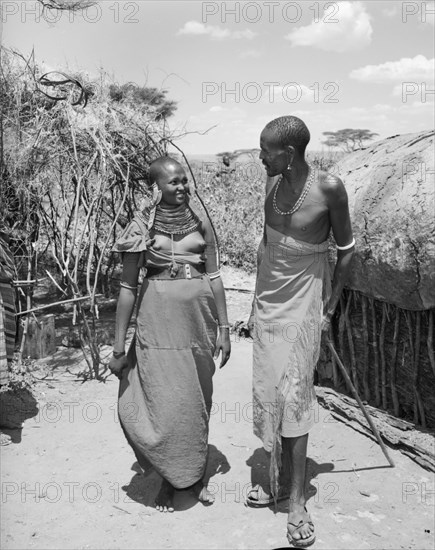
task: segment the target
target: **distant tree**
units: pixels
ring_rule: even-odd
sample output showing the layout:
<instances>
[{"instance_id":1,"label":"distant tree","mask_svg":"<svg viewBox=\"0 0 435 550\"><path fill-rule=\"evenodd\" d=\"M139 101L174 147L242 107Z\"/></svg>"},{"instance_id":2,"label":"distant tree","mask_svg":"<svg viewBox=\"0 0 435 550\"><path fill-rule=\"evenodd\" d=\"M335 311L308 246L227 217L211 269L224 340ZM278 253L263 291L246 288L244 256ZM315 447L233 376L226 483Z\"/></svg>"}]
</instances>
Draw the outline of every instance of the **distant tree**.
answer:
<instances>
[{"instance_id":1,"label":"distant tree","mask_svg":"<svg viewBox=\"0 0 435 550\"><path fill-rule=\"evenodd\" d=\"M109 89L109 97L115 102L124 102L132 104L138 107L142 107L146 109L150 106L155 107L156 120L169 118L175 111L177 107L176 102L166 98L167 90L163 90L152 87L140 86L134 83L127 83L122 85L112 84Z\"/></svg>"},{"instance_id":2,"label":"distant tree","mask_svg":"<svg viewBox=\"0 0 435 550\"><path fill-rule=\"evenodd\" d=\"M329 131L322 134L328 138L322 142L325 145L332 148L338 148L346 152L350 152L364 148L364 142L373 140L378 134L366 129L348 129L337 130L336 132Z\"/></svg>"}]
</instances>

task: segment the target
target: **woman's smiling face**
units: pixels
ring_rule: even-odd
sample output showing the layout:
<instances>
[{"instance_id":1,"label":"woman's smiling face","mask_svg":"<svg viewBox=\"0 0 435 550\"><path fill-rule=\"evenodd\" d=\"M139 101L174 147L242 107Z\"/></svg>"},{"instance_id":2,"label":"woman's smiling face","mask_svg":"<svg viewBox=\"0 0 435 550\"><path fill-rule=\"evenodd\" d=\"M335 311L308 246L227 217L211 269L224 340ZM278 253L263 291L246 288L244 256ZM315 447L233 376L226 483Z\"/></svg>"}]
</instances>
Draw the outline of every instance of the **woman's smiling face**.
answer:
<instances>
[{"instance_id":1,"label":"woman's smiling face","mask_svg":"<svg viewBox=\"0 0 435 550\"><path fill-rule=\"evenodd\" d=\"M186 201L186 195L188 192L188 179L184 169L180 164L169 162L164 164L161 168L156 182L159 188L162 192L162 197L161 202L170 206L178 206Z\"/></svg>"}]
</instances>

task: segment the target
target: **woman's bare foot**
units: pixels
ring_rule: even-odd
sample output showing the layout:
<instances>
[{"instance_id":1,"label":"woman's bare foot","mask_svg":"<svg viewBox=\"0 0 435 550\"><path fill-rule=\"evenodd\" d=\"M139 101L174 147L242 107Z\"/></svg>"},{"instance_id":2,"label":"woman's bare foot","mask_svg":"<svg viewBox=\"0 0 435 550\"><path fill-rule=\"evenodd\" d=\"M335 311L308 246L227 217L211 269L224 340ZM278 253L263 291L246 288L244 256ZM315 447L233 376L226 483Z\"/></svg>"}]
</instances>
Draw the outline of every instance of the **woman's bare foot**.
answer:
<instances>
[{"instance_id":1,"label":"woman's bare foot","mask_svg":"<svg viewBox=\"0 0 435 550\"><path fill-rule=\"evenodd\" d=\"M163 479L160 490L155 500L155 506L158 511L163 512L174 512L173 500L175 492L175 489L167 480Z\"/></svg>"},{"instance_id":2,"label":"woman's bare foot","mask_svg":"<svg viewBox=\"0 0 435 550\"><path fill-rule=\"evenodd\" d=\"M213 494L209 492L208 488L203 484L202 479L193 485L193 489L194 493L199 501L206 505L210 505L215 502L215 498Z\"/></svg>"}]
</instances>

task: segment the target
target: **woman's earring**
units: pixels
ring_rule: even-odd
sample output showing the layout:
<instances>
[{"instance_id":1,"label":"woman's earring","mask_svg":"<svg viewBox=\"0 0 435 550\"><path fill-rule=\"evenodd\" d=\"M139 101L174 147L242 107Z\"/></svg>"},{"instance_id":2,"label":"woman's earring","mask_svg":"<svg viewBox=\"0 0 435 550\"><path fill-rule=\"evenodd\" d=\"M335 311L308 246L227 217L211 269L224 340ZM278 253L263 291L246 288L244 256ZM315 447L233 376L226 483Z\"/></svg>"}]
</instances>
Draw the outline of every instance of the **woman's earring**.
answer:
<instances>
[{"instance_id":1,"label":"woman's earring","mask_svg":"<svg viewBox=\"0 0 435 550\"><path fill-rule=\"evenodd\" d=\"M157 206L160 202L162 198L162 193L161 188L160 190L155 182L152 186L152 204L153 206Z\"/></svg>"},{"instance_id":2,"label":"woman's earring","mask_svg":"<svg viewBox=\"0 0 435 550\"><path fill-rule=\"evenodd\" d=\"M290 162L289 161L287 168L288 171L291 171L292 170L292 166Z\"/></svg>"}]
</instances>

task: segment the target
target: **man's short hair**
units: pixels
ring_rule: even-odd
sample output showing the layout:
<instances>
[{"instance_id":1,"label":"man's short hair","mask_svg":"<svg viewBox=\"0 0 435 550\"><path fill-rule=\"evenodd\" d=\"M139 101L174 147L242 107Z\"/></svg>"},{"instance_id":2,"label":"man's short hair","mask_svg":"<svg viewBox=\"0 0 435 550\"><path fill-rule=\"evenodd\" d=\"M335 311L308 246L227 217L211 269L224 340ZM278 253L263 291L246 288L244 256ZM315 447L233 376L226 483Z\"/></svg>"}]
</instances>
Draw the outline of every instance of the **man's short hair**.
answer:
<instances>
[{"instance_id":1,"label":"man's short hair","mask_svg":"<svg viewBox=\"0 0 435 550\"><path fill-rule=\"evenodd\" d=\"M310 140L310 133L307 127L303 121L297 117L293 116L283 116L273 120L266 125L265 129L274 132L278 142L282 147L293 146L298 150L301 155L303 155Z\"/></svg>"}]
</instances>

